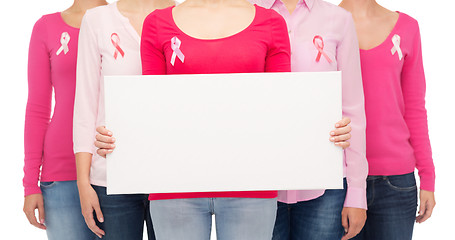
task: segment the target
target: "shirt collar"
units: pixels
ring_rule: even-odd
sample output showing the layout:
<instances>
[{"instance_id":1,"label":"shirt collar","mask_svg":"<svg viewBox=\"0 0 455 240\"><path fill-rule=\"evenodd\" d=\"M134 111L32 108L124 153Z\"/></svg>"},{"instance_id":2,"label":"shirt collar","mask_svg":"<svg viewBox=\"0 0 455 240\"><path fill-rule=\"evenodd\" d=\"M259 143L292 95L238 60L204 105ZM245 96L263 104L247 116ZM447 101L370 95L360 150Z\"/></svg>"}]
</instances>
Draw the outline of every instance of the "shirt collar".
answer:
<instances>
[{"instance_id":1,"label":"shirt collar","mask_svg":"<svg viewBox=\"0 0 455 240\"><path fill-rule=\"evenodd\" d=\"M272 8L272 6L277 2L282 0L259 0L263 3L261 5L266 8L268 9ZM299 0L298 5L304 3L309 10L311 10L314 4L314 1L316 0Z\"/></svg>"}]
</instances>

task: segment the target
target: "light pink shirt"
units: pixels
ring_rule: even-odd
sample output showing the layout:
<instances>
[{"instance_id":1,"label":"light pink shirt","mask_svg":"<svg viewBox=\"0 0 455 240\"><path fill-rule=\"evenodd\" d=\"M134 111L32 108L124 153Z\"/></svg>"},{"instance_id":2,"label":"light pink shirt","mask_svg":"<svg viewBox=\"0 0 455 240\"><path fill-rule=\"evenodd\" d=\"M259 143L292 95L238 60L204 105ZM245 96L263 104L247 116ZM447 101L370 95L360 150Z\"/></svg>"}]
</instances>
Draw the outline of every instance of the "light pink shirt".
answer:
<instances>
[{"instance_id":1,"label":"light pink shirt","mask_svg":"<svg viewBox=\"0 0 455 240\"><path fill-rule=\"evenodd\" d=\"M342 100L343 116L351 118L352 136L350 141L351 146L345 150L344 169L348 187L344 206L367 209L366 198L366 179L368 172L368 166L365 154L365 121L364 98L361 74L358 42L354 23L350 13L339 7L321 0L300 0L294 12L291 15L281 0L249 0L261 6L274 9L284 17L287 23L291 44L291 67L292 71L312 72L317 71L342 71ZM278 191L278 201L289 203L314 199L324 194L324 190L307 190L303 191ZM321 54L319 61L317 59L319 51L316 46L320 40L316 38L316 45L313 41L316 36L321 36L324 45L322 50L326 55Z\"/></svg>"},{"instance_id":2,"label":"light pink shirt","mask_svg":"<svg viewBox=\"0 0 455 240\"><path fill-rule=\"evenodd\" d=\"M73 136L74 148L75 153L81 152L85 152L93 154L90 174L90 179L92 184L100 186L106 186L106 159L101 157L97 154L94 144L96 133L96 127L105 125L104 92L103 77L109 75L141 75L142 69L140 54L140 37L129 22L129 20L118 11L116 2L108 5L95 8L87 11L82 21L79 39L79 44L76 77L76 91L74 111Z\"/></svg>"}]
</instances>

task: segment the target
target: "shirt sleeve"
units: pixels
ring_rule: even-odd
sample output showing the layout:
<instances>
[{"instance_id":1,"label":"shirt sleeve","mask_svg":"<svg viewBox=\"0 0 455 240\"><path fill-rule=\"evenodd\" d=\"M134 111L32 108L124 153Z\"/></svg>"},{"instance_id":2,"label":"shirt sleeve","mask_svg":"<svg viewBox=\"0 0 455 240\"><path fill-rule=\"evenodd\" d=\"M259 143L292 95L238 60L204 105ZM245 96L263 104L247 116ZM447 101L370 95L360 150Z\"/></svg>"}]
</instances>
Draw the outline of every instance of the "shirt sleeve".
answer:
<instances>
[{"instance_id":1,"label":"shirt sleeve","mask_svg":"<svg viewBox=\"0 0 455 240\"><path fill-rule=\"evenodd\" d=\"M420 189L434 192L435 178L435 173L431 147L428 133L427 116L425 105L425 99L426 85L423 65L420 33L418 23L414 21L415 27L411 28L415 30L412 40L410 52L405 56L403 66L401 77L402 90L403 94L405 110L404 118L410 133L410 142L414 150L414 154L416 159L416 165L420 178Z\"/></svg>"},{"instance_id":2,"label":"shirt sleeve","mask_svg":"<svg viewBox=\"0 0 455 240\"><path fill-rule=\"evenodd\" d=\"M344 35L343 39L337 48L337 52L338 70L342 72L342 108L343 116L351 119L351 125L352 130L351 132L350 147L344 150L346 167L346 176L348 187L344 206L367 209L366 190L366 180L368 173L368 165L366 157L366 138L365 134L366 126L366 121L364 105L364 94L361 73L359 47L354 23L351 15L349 13L346 18L346 25L343 31Z\"/></svg>"},{"instance_id":3,"label":"shirt sleeve","mask_svg":"<svg viewBox=\"0 0 455 240\"><path fill-rule=\"evenodd\" d=\"M158 36L157 21L156 12L152 12L144 21L142 34L140 52L141 50L142 74L145 75L162 75L166 74L166 62L164 52L162 46L159 42Z\"/></svg>"},{"instance_id":4,"label":"shirt sleeve","mask_svg":"<svg viewBox=\"0 0 455 240\"><path fill-rule=\"evenodd\" d=\"M97 119L100 93L101 69L101 58L97 42L96 36L90 24L89 16L87 13L83 18L81 25L79 36L77 65L76 76L76 86L74 112L73 125L73 133L74 153L85 152L93 154L95 149L94 144L95 139L96 123Z\"/></svg>"},{"instance_id":5,"label":"shirt sleeve","mask_svg":"<svg viewBox=\"0 0 455 240\"><path fill-rule=\"evenodd\" d=\"M271 30L271 42L267 54L265 64L265 72L291 72L290 57L290 42L286 23L282 16L273 10L269 10L271 15L269 19L270 26Z\"/></svg>"},{"instance_id":6,"label":"shirt sleeve","mask_svg":"<svg viewBox=\"0 0 455 240\"><path fill-rule=\"evenodd\" d=\"M25 155L24 164L24 174L23 183L25 196L33 194L41 193L38 183L40 176L40 169L42 162L45 135L49 124L52 105L52 88L49 51L46 44L47 31L43 17L36 22L33 29L29 46L28 67L28 97L26 109L24 136L24 151Z\"/></svg>"}]
</instances>

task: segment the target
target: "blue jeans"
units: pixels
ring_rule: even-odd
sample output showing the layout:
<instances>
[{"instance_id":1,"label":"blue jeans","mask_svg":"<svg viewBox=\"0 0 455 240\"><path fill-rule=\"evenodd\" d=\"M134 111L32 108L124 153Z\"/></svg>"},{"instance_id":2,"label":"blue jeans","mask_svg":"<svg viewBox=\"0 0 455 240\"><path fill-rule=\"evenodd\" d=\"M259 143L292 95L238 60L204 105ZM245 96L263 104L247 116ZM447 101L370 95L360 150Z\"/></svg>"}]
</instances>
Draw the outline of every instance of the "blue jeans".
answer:
<instances>
[{"instance_id":1,"label":"blue jeans","mask_svg":"<svg viewBox=\"0 0 455 240\"><path fill-rule=\"evenodd\" d=\"M143 232L144 220L147 224L148 234L148 240L154 240L155 238L152 225L149 217L148 204L148 195L142 194L130 194L108 195L106 193L106 187L96 186L92 185L98 196L101 209L104 217L104 223L97 222L98 226L105 231L105 236L101 239L106 240L143 240Z\"/></svg>"},{"instance_id":2,"label":"blue jeans","mask_svg":"<svg viewBox=\"0 0 455 240\"><path fill-rule=\"evenodd\" d=\"M155 229L156 238L159 240L209 240L211 231L212 215L215 215L217 240L271 240L276 213L276 199L244 198L194 198L192 199L183 199L155 200L150 202L150 210Z\"/></svg>"},{"instance_id":3,"label":"blue jeans","mask_svg":"<svg viewBox=\"0 0 455 240\"><path fill-rule=\"evenodd\" d=\"M79 196L76 181L56 181L52 182L41 182L40 185L44 201L45 219L45 224L47 228L46 232L49 240L59 240L63 239L68 240L92 240L96 237L87 226L81 212Z\"/></svg>"},{"instance_id":4,"label":"blue jeans","mask_svg":"<svg viewBox=\"0 0 455 240\"><path fill-rule=\"evenodd\" d=\"M369 176L367 179L367 199L368 203L367 220L364 228L358 236L352 239L359 240L367 239L370 240L408 240L412 239L413 229L416 215L417 205L417 188L414 173L404 174L406 175L382 176Z\"/></svg>"},{"instance_id":5,"label":"blue jeans","mask_svg":"<svg viewBox=\"0 0 455 240\"><path fill-rule=\"evenodd\" d=\"M342 225L341 215L346 195L346 180L344 180L344 189L328 190L321 197L307 201L303 201L293 204L289 204L278 202L277 216L273 236L273 240L339 240L344 234L344 229Z\"/></svg>"}]
</instances>

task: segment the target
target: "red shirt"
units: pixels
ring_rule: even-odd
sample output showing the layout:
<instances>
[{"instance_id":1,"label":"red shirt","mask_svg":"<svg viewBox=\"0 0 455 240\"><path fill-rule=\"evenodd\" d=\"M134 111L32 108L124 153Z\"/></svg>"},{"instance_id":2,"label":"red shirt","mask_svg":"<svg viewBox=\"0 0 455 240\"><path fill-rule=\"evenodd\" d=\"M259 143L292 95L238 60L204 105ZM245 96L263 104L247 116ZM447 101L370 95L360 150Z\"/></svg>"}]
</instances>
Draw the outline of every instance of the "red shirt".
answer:
<instances>
[{"instance_id":1,"label":"red shirt","mask_svg":"<svg viewBox=\"0 0 455 240\"><path fill-rule=\"evenodd\" d=\"M285 21L278 13L273 10L266 9L255 5L255 16L251 24L240 32L224 38L207 40L194 38L181 31L174 22L172 14L172 7L152 12L144 21L141 43L142 75L181 74L234 73L269 72L290 72L290 47L289 38ZM277 191L249 191L247 192L214 192L150 194L149 199L152 200L186 198L210 198L223 197L262 198L277 198ZM172 62L174 52L171 41L175 36L180 43L179 49L184 56L183 60L177 53Z\"/></svg>"}]
</instances>

